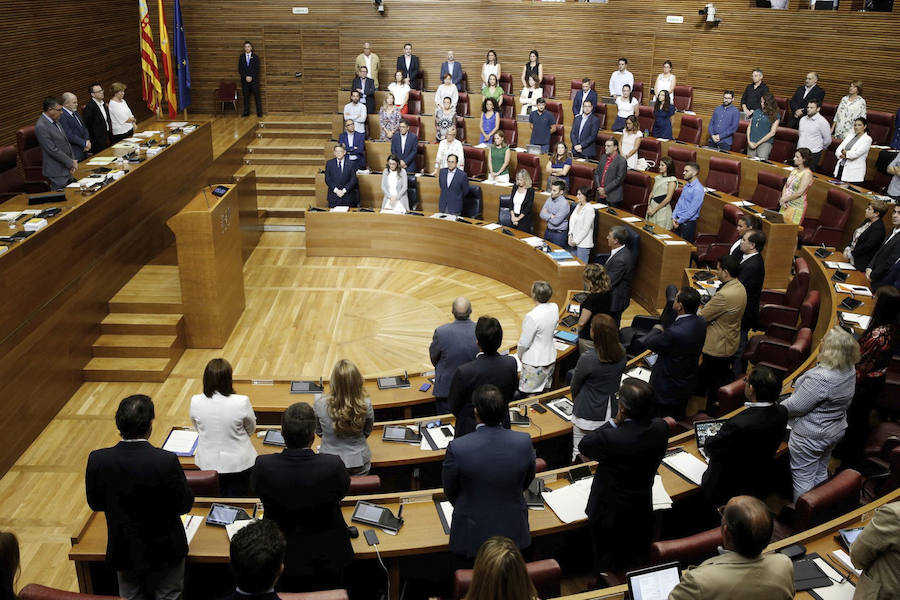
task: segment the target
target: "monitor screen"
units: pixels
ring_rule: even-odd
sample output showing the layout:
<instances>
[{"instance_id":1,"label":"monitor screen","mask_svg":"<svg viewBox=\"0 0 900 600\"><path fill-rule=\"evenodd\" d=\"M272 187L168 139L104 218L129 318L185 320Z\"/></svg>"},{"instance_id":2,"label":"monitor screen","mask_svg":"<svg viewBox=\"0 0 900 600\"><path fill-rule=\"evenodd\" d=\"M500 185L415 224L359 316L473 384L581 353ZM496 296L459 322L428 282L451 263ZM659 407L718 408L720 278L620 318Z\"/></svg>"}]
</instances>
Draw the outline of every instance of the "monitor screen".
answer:
<instances>
[{"instance_id":1,"label":"monitor screen","mask_svg":"<svg viewBox=\"0 0 900 600\"><path fill-rule=\"evenodd\" d=\"M378 522L381 517L383 510L382 508L368 504L358 503L356 510L356 517L362 520L372 522Z\"/></svg>"},{"instance_id":2,"label":"monitor screen","mask_svg":"<svg viewBox=\"0 0 900 600\"><path fill-rule=\"evenodd\" d=\"M633 600L666 600L674 587L680 582L680 570L677 562L675 562L628 573L627 577L629 590Z\"/></svg>"}]
</instances>

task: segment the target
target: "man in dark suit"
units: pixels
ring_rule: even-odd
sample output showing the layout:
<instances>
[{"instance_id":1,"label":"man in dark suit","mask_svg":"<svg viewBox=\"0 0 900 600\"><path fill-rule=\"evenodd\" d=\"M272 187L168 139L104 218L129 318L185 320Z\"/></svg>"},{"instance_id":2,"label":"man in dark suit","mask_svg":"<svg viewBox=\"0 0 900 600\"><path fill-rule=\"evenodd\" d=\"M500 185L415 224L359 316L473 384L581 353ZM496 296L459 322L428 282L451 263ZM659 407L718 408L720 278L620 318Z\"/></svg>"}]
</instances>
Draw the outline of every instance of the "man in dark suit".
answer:
<instances>
[{"instance_id":1,"label":"man in dark suit","mask_svg":"<svg viewBox=\"0 0 900 600\"><path fill-rule=\"evenodd\" d=\"M634 260L630 251L625 245L629 235L627 229L623 226L615 226L610 229L606 239L610 249L610 256L605 264L605 268L609 277L611 289L610 316L619 324L622 314L630 302L631 285L634 269Z\"/></svg>"},{"instance_id":2,"label":"man in dark suit","mask_svg":"<svg viewBox=\"0 0 900 600\"><path fill-rule=\"evenodd\" d=\"M277 581L283 570L286 546L285 537L272 519L261 519L248 524L235 534L230 543L230 568L236 589L226 600L280 600L274 589Z\"/></svg>"},{"instance_id":3,"label":"man in dark suit","mask_svg":"<svg viewBox=\"0 0 900 600\"><path fill-rule=\"evenodd\" d=\"M360 99L366 107L367 114L372 114L376 113L375 100L375 84L373 79L368 76L368 70L365 66L361 66L356 77L352 80L351 89L358 91L360 95Z\"/></svg>"},{"instance_id":4,"label":"man in dark suit","mask_svg":"<svg viewBox=\"0 0 900 600\"><path fill-rule=\"evenodd\" d=\"M262 112L259 77L260 71L260 59L258 55L253 52L253 46L249 41L245 41L244 46L244 51L238 59L238 68L241 79L242 94L244 98L244 107L243 116L248 116L250 108L250 94L252 93L255 99L256 108L258 117L262 117Z\"/></svg>"},{"instance_id":5,"label":"man in dark suit","mask_svg":"<svg viewBox=\"0 0 900 600\"><path fill-rule=\"evenodd\" d=\"M699 369L699 360L706 334L706 322L696 314L700 304L700 296L698 291L689 287L683 287L671 307L676 315L674 321L667 327L658 323L642 340L644 347L657 354L657 360L652 369L650 383L655 394L654 416L671 416L677 419L684 417L686 405L694 390Z\"/></svg>"},{"instance_id":6,"label":"man in dark suit","mask_svg":"<svg viewBox=\"0 0 900 600\"><path fill-rule=\"evenodd\" d=\"M39 144L43 152L42 174L48 179L53 190L61 190L71 181L79 162L74 158L71 146L59 122L60 117L63 110L58 100L54 97L46 97L43 102L43 112L35 124L35 133Z\"/></svg>"},{"instance_id":7,"label":"man in dark suit","mask_svg":"<svg viewBox=\"0 0 900 600\"><path fill-rule=\"evenodd\" d=\"M91 143L91 151L96 154L107 148L109 144L109 137L112 125L107 105L104 101L104 91L100 83L94 83L89 86L90 99L86 104L83 112L84 122L88 129Z\"/></svg>"},{"instance_id":8,"label":"man in dark suit","mask_svg":"<svg viewBox=\"0 0 900 600\"><path fill-rule=\"evenodd\" d=\"M86 497L91 510L105 512L108 535L106 553L106 563L117 572L119 595L130 600L150 598L182 598L185 558L188 552L188 544L180 516L190 511L194 499L176 454L151 446L148 441L155 415L152 401L147 395L131 395L120 401L115 417L122 441L110 448L95 450L88 457L85 479Z\"/></svg>"},{"instance_id":9,"label":"man in dark suit","mask_svg":"<svg viewBox=\"0 0 900 600\"><path fill-rule=\"evenodd\" d=\"M746 408L723 424L716 435L707 439L704 449L710 463L702 478L701 491L715 508L734 496L746 494L764 498L772 488L771 481L776 453L784 437L788 419L787 409L777 402L783 383L772 369L763 365L755 367L748 377L745 386Z\"/></svg>"},{"instance_id":10,"label":"man in dark suit","mask_svg":"<svg viewBox=\"0 0 900 600\"><path fill-rule=\"evenodd\" d=\"M59 121L70 144L74 158L79 161L83 160L91 149L90 134L82 118L77 109L77 97L73 94L69 92L62 93L63 110Z\"/></svg>"},{"instance_id":11,"label":"man in dark suit","mask_svg":"<svg viewBox=\"0 0 900 600\"><path fill-rule=\"evenodd\" d=\"M734 369L736 378L746 372L747 364L742 357L748 342L749 330L758 328L758 321L761 292L765 278L765 265L761 253L767 241L766 235L761 230L749 230L742 235L740 247L742 254L738 279L744 286L747 297L747 302L741 324L739 347L734 359Z\"/></svg>"},{"instance_id":12,"label":"man in dark suit","mask_svg":"<svg viewBox=\"0 0 900 600\"><path fill-rule=\"evenodd\" d=\"M467 298L460 296L453 301L452 308L454 321L440 326L435 329L429 351L431 361L435 368L434 394L438 415L449 412L448 398L451 381L459 366L474 360L479 351L475 333L475 323L469 318L471 313L471 303Z\"/></svg>"},{"instance_id":13,"label":"man in dark suit","mask_svg":"<svg viewBox=\"0 0 900 600\"><path fill-rule=\"evenodd\" d=\"M439 80L443 82L445 74L450 74L452 83L457 87L458 91L467 91L463 89L462 80L462 68L459 62L455 61L454 51L447 51L448 60L442 63L440 71Z\"/></svg>"},{"instance_id":14,"label":"man in dark suit","mask_svg":"<svg viewBox=\"0 0 900 600\"><path fill-rule=\"evenodd\" d=\"M573 100L572 108L573 116L576 116L582 113L582 106L585 101L590 101L593 108L597 103L597 93L591 88L592 82L589 78L584 78L582 81L582 88L576 94Z\"/></svg>"},{"instance_id":15,"label":"man in dark suit","mask_svg":"<svg viewBox=\"0 0 900 600\"><path fill-rule=\"evenodd\" d=\"M279 589L301 592L342 587L344 569L352 561L353 553L347 528L341 512L340 501L349 491L350 477L339 455L317 454L310 448L315 438L316 415L309 404L298 402L288 407L282 418L282 433L287 448L279 454L262 455L257 458L253 472L253 488L262 500L266 518L274 521L285 535L287 542L285 566Z\"/></svg>"},{"instance_id":16,"label":"man in dark suit","mask_svg":"<svg viewBox=\"0 0 900 600\"><path fill-rule=\"evenodd\" d=\"M396 71L400 71L404 78L409 78L409 83L412 89L419 89L417 80L419 76L420 67L419 58L412 54L412 46L409 42L404 45L404 54L398 57L396 63Z\"/></svg>"},{"instance_id":17,"label":"man in dark suit","mask_svg":"<svg viewBox=\"0 0 900 600\"><path fill-rule=\"evenodd\" d=\"M572 146L574 158L585 158L594 159L596 155L596 141L599 128L599 120L593 113L593 103L589 100L584 100L582 111L575 118L570 133L570 139Z\"/></svg>"},{"instance_id":18,"label":"man in dark suit","mask_svg":"<svg viewBox=\"0 0 900 600\"><path fill-rule=\"evenodd\" d=\"M893 229L885 241L877 251L866 269L866 275L870 282L870 287L874 290L883 285L889 284L888 273L900 257L900 205L895 205L891 214Z\"/></svg>"},{"instance_id":19,"label":"man in dark suit","mask_svg":"<svg viewBox=\"0 0 900 600\"><path fill-rule=\"evenodd\" d=\"M356 168L347 157L345 147L341 144L336 144L334 148L335 158L327 161L325 169L325 181L327 189L327 199L329 207L342 206L359 207L359 199L358 182L356 174Z\"/></svg>"},{"instance_id":20,"label":"man in dark suit","mask_svg":"<svg viewBox=\"0 0 900 600\"><path fill-rule=\"evenodd\" d=\"M458 367L451 379L447 400L451 411L456 417L455 433L456 439L475 430L476 424L473 408L473 392L481 385L490 384L499 388L507 404L512 401L518 386L517 363L514 357L507 355L500 355L497 351L502 340L503 331L498 319L482 315L478 320L475 327L475 336L480 353L472 360ZM510 428L508 411L499 418L505 428Z\"/></svg>"},{"instance_id":21,"label":"man in dark suit","mask_svg":"<svg viewBox=\"0 0 900 600\"><path fill-rule=\"evenodd\" d=\"M798 87L789 102L790 112L788 119L787 127L793 128L797 129L800 118L807 115L808 102L816 101L821 105L824 100L825 94L825 90L818 85L818 72L810 72L806 75L805 84Z\"/></svg>"},{"instance_id":22,"label":"man in dark suit","mask_svg":"<svg viewBox=\"0 0 900 600\"><path fill-rule=\"evenodd\" d=\"M604 146L605 152L597 158L598 165L594 172L594 187L597 191L599 201L612 206L617 206L623 202L623 185L627 169L627 162L618 151L619 141L614 138L606 141Z\"/></svg>"},{"instance_id":23,"label":"man in dark suit","mask_svg":"<svg viewBox=\"0 0 900 600\"><path fill-rule=\"evenodd\" d=\"M355 125L354 121L350 119L346 119L344 123L344 131L339 136L338 143L344 145L347 153L347 158L356 170L362 170L366 168L365 139L364 133L355 131Z\"/></svg>"},{"instance_id":24,"label":"man in dark suit","mask_svg":"<svg viewBox=\"0 0 900 600\"><path fill-rule=\"evenodd\" d=\"M418 139L415 133L412 133L409 128L409 122L405 119L401 119L399 123L398 130L391 139L391 153L400 158L400 166L409 173L416 173L416 158L418 147Z\"/></svg>"},{"instance_id":25,"label":"man in dark suit","mask_svg":"<svg viewBox=\"0 0 900 600\"><path fill-rule=\"evenodd\" d=\"M594 548L595 566L598 575L610 568L625 569L642 563L652 538L652 484L668 444L668 427L663 419L651 418L653 407L653 391L650 384L634 378L626 378L618 390L618 412L614 420L606 423L583 438L579 445L579 453L598 462L586 508Z\"/></svg>"},{"instance_id":26,"label":"man in dark suit","mask_svg":"<svg viewBox=\"0 0 900 600\"><path fill-rule=\"evenodd\" d=\"M454 508L449 541L450 551L467 562L473 560L484 540L497 535L508 537L522 550L530 545L528 511L523 492L529 486L535 475L535 454L530 436L523 432L514 432L501 427L501 420L508 412L507 402L500 390L492 385L481 385L475 391L473 399L478 426L474 432L462 438L457 437L448 446L442 469L443 489Z\"/></svg>"},{"instance_id":27,"label":"man in dark suit","mask_svg":"<svg viewBox=\"0 0 900 600\"><path fill-rule=\"evenodd\" d=\"M439 212L457 215L461 214L463 206L463 201L469 187L467 175L463 170L457 168L458 158L455 154L450 154L447 159L447 168L440 169L438 178L440 191L439 200Z\"/></svg>"}]
</instances>

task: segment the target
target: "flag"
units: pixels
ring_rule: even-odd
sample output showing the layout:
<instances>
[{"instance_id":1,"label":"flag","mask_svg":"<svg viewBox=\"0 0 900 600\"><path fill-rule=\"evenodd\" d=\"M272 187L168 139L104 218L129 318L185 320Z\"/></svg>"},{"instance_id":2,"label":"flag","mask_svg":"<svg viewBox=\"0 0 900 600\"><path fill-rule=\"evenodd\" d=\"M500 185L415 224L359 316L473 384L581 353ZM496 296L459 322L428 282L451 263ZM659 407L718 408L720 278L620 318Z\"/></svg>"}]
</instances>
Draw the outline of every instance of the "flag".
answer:
<instances>
[{"instance_id":1,"label":"flag","mask_svg":"<svg viewBox=\"0 0 900 600\"><path fill-rule=\"evenodd\" d=\"M140 18L140 36L142 79L142 98L146 101L148 109L154 112L158 111L160 98L162 94L159 78L158 67L147 5L146 0L139 0Z\"/></svg>"},{"instance_id":2,"label":"flag","mask_svg":"<svg viewBox=\"0 0 900 600\"><path fill-rule=\"evenodd\" d=\"M191 104L191 83L186 43L186 40L180 4L180 0L175 0L174 6L175 16L175 45L174 49L175 63L175 67L177 75L178 93L178 107L181 111Z\"/></svg>"},{"instance_id":3,"label":"flag","mask_svg":"<svg viewBox=\"0 0 900 600\"><path fill-rule=\"evenodd\" d=\"M172 62L167 29L162 0L158 0L158 6L160 37L160 45L161 55L166 82L165 96L168 109L169 118L174 119L177 115L177 102L175 97L174 84L172 74Z\"/></svg>"}]
</instances>

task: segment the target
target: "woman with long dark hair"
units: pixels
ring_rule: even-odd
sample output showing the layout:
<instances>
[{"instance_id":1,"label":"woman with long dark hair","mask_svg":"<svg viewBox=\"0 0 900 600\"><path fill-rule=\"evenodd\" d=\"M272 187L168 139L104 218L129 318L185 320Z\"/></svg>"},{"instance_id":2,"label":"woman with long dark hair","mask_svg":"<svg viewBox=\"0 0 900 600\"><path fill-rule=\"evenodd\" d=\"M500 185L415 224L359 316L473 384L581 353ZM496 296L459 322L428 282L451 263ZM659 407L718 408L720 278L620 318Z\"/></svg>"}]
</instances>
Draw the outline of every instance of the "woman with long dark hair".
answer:
<instances>
[{"instance_id":1,"label":"woman with long dark hair","mask_svg":"<svg viewBox=\"0 0 900 600\"><path fill-rule=\"evenodd\" d=\"M673 135L672 124L671 120L676 111L675 107L671 102L670 92L664 89L658 92L656 100L654 104L654 122L651 134L655 138L672 139Z\"/></svg>"}]
</instances>

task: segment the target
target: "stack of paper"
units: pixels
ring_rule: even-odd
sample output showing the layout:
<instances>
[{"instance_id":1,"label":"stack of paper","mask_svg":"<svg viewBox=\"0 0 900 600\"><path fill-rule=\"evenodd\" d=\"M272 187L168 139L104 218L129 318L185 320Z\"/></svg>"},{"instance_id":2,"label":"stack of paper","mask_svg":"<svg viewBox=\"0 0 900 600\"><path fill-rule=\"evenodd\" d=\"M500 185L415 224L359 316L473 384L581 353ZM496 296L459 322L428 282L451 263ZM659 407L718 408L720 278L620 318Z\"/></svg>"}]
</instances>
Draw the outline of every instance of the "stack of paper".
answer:
<instances>
[{"instance_id":1,"label":"stack of paper","mask_svg":"<svg viewBox=\"0 0 900 600\"><path fill-rule=\"evenodd\" d=\"M662 510L672 508L672 500L670 496L667 492L663 484L662 478L659 474L655 475L652 490L652 496L653 510Z\"/></svg>"},{"instance_id":2,"label":"stack of paper","mask_svg":"<svg viewBox=\"0 0 900 600\"><path fill-rule=\"evenodd\" d=\"M236 533L248 525L254 522L256 519L244 519L242 520L238 520L231 523L225 525L226 532L230 541Z\"/></svg>"},{"instance_id":3,"label":"stack of paper","mask_svg":"<svg viewBox=\"0 0 900 600\"><path fill-rule=\"evenodd\" d=\"M870 297L873 295L870 289L864 286L852 285L841 283L835 283L835 290L839 293L866 296Z\"/></svg>"},{"instance_id":4,"label":"stack of paper","mask_svg":"<svg viewBox=\"0 0 900 600\"><path fill-rule=\"evenodd\" d=\"M192 456L196 449L199 438L198 432L192 430L172 429L162 448L175 454L181 456Z\"/></svg>"},{"instance_id":5,"label":"stack of paper","mask_svg":"<svg viewBox=\"0 0 900 600\"><path fill-rule=\"evenodd\" d=\"M530 237L524 238L520 240L532 247L537 248L541 246L545 243L543 239L535 236Z\"/></svg>"},{"instance_id":6,"label":"stack of paper","mask_svg":"<svg viewBox=\"0 0 900 600\"><path fill-rule=\"evenodd\" d=\"M24 227L24 231L38 231L44 228L48 225L48 220L41 218L31 218L25 222Z\"/></svg>"},{"instance_id":7,"label":"stack of paper","mask_svg":"<svg viewBox=\"0 0 900 600\"><path fill-rule=\"evenodd\" d=\"M194 515L182 515L181 518L185 531L188 544L190 544L193 538L199 529L200 525L204 522L204 518L202 516Z\"/></svg>"},{"instance_id":8,"label":"stack of paper","mask_svg":"<svg viewBox=\"0 0 900 600\"><path fill-rule=\"evenodd\" d=\"M0 221L13 221L23 214L19 211L12 211L10 212L0 212Z\"/></svg>"},{"instance_id":9,"label":"stack of paper","mask_svg":"<svg viewBox=\"0 0 900 600\"><path fill-rule=\"evenodd\" d=\"M587 519L585 511L592 484L594 478L586 478L577 481L573 484L556 489L542 492L542 496L545 502L564 524Z\"/></svg>"},{"instance_id":10,"label":"stack of paper","mask_svg":"<svg viewBox=\"0 0 900 600\"><path fill-rule=\"evenodd\" d=\"M813 588L814 596L823 600L850 600L854 597L855 591L855 586L821 557L817 556L812 560L821 570L826 577L832 581L826 586Z\"/></svg>"},{"instance_id":11,"label":"stack of paper","mask_svg":"<svg viewBox=\"0 0 900 600\"><path fill-rule=\"evenodd\" d=\"M622 220L626 222L633 223L642 221L643 220L639 217L633 216L629 216L627 217L623 217Z\"/></svg>"},{"instance_id":12,"label":"stack of paper","mask_svg":"<svg viewBox=\"0 0 900 600\"><path fill-rule=\"evenodd\" d=\"M871 317L869 316L846 312L841 312L840 315L843 321L852 323L856 325L861 329L867 329L871 321Z\"/></svg>"},{"instance_id":13,"label":"stack of paper","mask_svg":"<svg viewBox=\"0 0 900 600\"><path fill-rule=\"evenodd\" d=\"M482 227L489 230L494 230L501 229L502 227L503 226L497 223L490 223L488 224L482 226Z\"/></svg>"},{"instance_id":14,"label":"stack of paper","mask_svg":"<svg viewBox=\"0 0 900 600\"><path fill-rule=\"evenodd\" d=\"M856 268L851 264L846 262L838 261L824 261L826 266L830 269L841 269L853 271Z\"/></svg>"},{"instance_id":15,"label":"stack of paper","mask_svg":"<svg viewBox=\"0 0 900 600\"><path fill-rule=\"evenodd\" d=\"M102 157L98 156L92 158L85 163L88 166L103 166L108 165L116 160L116 157Z\"/></svg>"},{"instance_id":16,"label":"stack of paper","mask_svg":"<svg viewBox=\"0 0 900 600\"><path fill-rule=\"evenodd\" d=\"M662 462L668 467L688 480L697 485L701 485L702 477L706 470L708 465L702 460L683 450L677 450L663 458Z\"/></svg>"}]
</instances>

